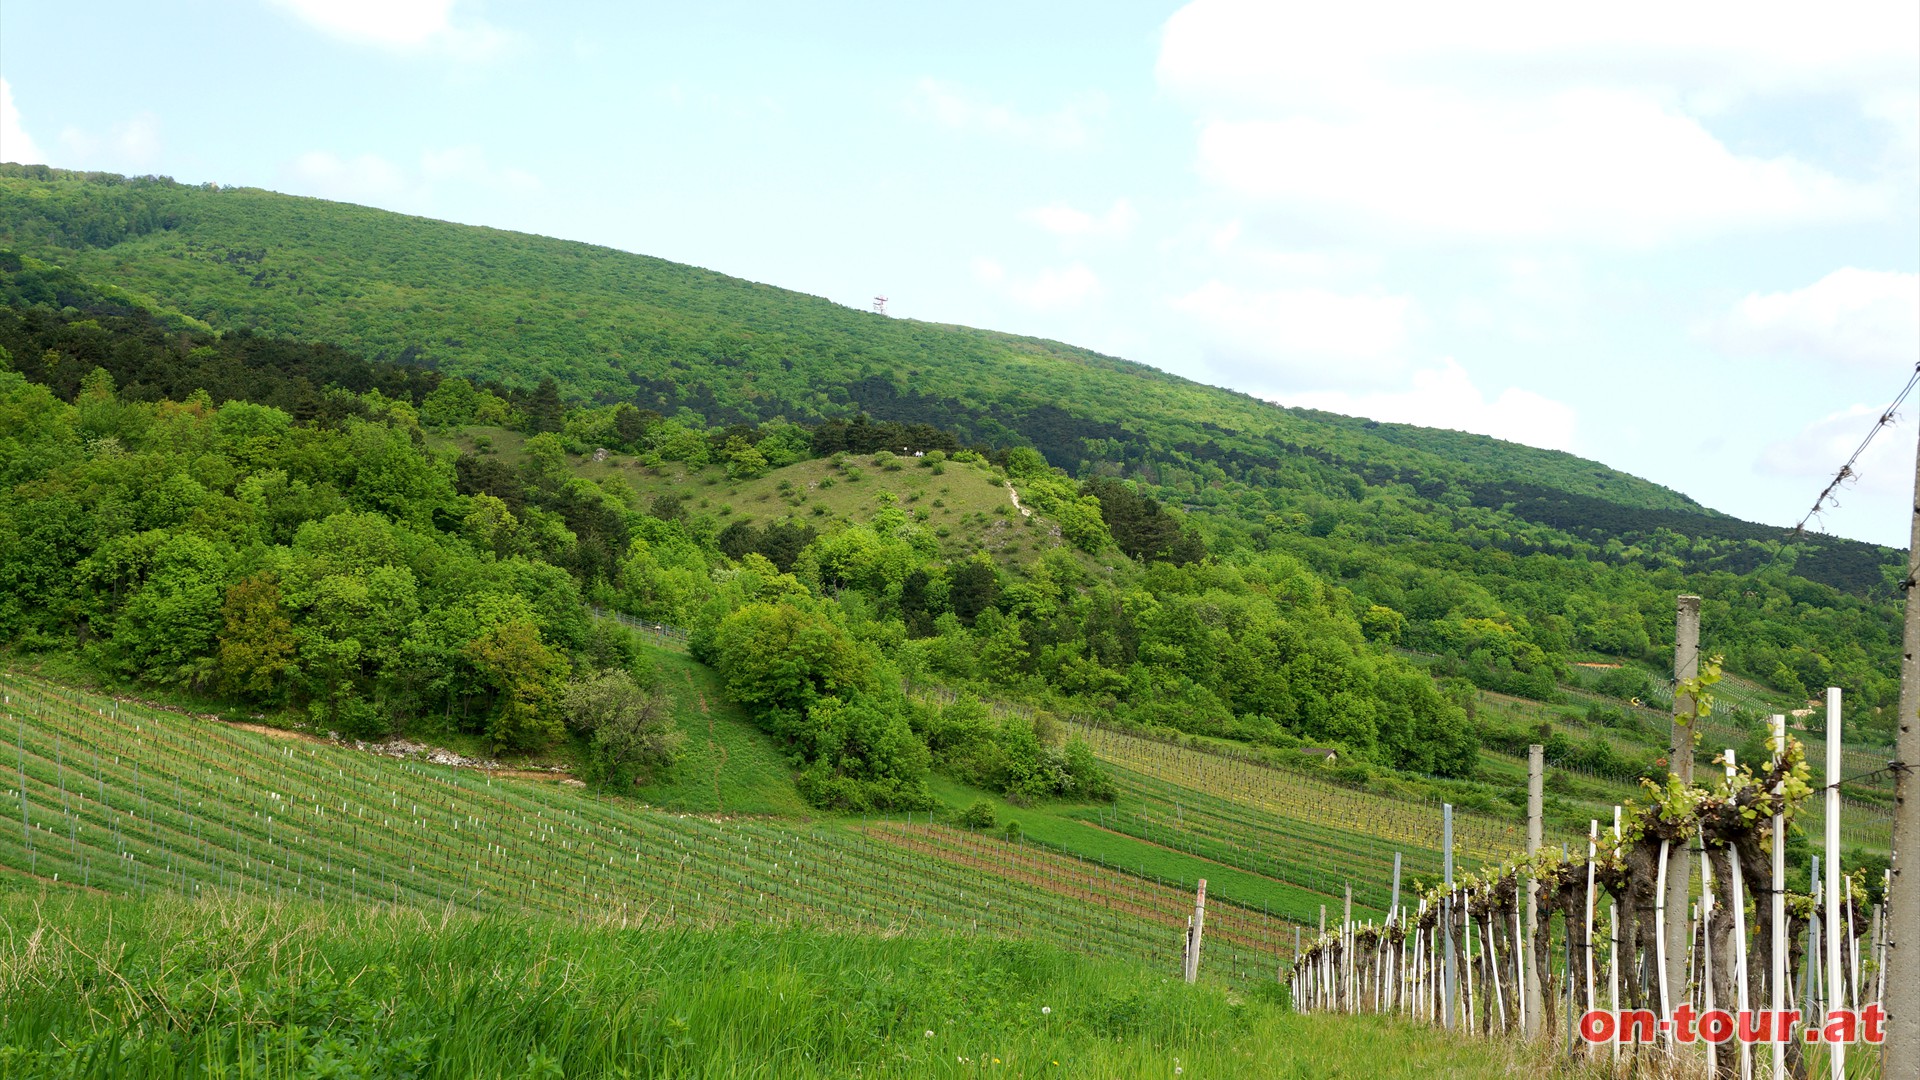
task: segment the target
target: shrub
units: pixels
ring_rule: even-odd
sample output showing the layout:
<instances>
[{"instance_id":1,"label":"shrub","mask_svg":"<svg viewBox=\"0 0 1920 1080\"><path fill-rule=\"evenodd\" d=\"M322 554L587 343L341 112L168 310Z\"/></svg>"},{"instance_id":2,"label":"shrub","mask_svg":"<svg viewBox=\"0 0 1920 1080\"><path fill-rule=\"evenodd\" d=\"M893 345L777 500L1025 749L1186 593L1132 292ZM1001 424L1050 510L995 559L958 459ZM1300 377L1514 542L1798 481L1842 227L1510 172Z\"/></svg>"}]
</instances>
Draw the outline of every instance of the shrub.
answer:
<instances>
[{"instance_id":1,"label":"shrub","mask_svg":"<svg viewBox=\"0 0 1920 1080\"><path fill-rule=\"evenodd\" d=\"M589 758L585 772L589 780L607 787L629 786L640 771L650 773L670 767L687 737L673 724L669 702L660 690L644 691L627 671L612 668L569 685L561 703L568 726L589 739Z\"/></svg>"},{"instance_id":2,"label":"shrub","mask_svg":"<svg viewBox=\"0 0 1920 1080\"><path fill-rule=\"evenodd\" d=\"M988 830L995 826L996 813L992 803L984 798L973 802L959 815L958 822L962 827L974 830Z\"/></svg>"}]
</instances>

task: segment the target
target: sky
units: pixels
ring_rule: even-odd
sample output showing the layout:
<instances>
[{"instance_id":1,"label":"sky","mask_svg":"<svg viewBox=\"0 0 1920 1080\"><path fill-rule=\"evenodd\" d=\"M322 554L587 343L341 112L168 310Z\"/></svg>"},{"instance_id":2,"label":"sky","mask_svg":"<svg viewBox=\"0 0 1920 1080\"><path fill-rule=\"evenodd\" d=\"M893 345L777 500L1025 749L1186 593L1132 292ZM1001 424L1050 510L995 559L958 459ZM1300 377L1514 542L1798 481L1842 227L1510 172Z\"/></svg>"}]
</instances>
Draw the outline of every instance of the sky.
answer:
<instances>
[{"instance_id":1,"label":"sky","mask_svg":"<svg viewBox=\"0 0 1920 1080\"><path fill-rule=\"evenodd\" d=\"M891 314L1058 338L1278 402L1498 436L1594 458L1748 519L1789 526L1801 518L1920 362L1920 6L1908 0L1558 4L1532 2L1099 2L591 4L521 0L179 0L170 4L10 0L0 9L0 159L268 188L640 251L864 307L885 294ZM1920 396L1872 445L1816 528L1905 547Z\"/></svg>"}]
</instances>

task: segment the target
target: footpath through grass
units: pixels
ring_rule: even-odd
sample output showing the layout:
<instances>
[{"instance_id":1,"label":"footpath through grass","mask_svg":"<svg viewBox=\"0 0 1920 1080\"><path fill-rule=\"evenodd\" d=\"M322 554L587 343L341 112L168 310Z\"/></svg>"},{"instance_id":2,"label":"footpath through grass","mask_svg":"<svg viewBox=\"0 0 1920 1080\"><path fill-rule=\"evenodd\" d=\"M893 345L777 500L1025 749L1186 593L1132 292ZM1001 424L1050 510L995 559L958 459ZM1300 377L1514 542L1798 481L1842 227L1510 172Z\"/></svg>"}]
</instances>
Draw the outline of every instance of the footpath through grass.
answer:
<instances>
[{"instance_id":1,"label":"footpath through grass","mask_svg":"<svg viewBox=\"0 0 1920 1080\"><path fill-rule=\"evenodd\" d=\"M1303 1017L1289 1012L1274 987L1243 999L1137 968L1078 957L1038 943L939 936L881 938L798 929L644 930L531 916L478 916L389 907L278 903L222 897L126 900L34 889L0 894L0 1075L46 1077L757 1077L1394 1077L1535 1075L1509 1048L1373 1018Z\"/></svg>"},{"instance_id":2,"label":"footpath through grass","mask_svg":"<svg viewBox=\"0 0 1920 1080\"><path fill-rule=\"evenodd\" d=\"M815 815L794 786L792 769L770 736L753 725L740 708L725 699L715 672L686 656L665 650L648 648L645 654L657 665L662 688L672 700L674 719L687 738L682 753L669 772L628 793L634 798L661 808L706 813L751 814L805 818Z\"/></svg>"}]
</instances>

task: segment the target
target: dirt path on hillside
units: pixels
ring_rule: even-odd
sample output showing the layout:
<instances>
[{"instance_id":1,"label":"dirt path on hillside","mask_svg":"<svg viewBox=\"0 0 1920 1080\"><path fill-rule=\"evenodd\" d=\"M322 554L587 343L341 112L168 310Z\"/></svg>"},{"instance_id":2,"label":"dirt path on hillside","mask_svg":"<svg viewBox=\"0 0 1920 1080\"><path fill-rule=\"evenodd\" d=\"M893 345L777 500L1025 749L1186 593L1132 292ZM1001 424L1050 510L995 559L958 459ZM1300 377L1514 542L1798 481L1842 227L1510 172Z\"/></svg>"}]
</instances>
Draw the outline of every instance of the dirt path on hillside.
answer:
<instances>
[{"instance_id":1,"label":"dirt path on hillside","mask_svg":"<svg viewBox=\"0 0 1920 1080\"><path fill-rule=\"evenodd\" d=\"M262 735L270 738L361 752L405 761L419 755L430 763L480 772L495 778L519 779L561 783L571 786L585 786L583 782L562 771L492 767L466 759L442 748L417 744L421 753L401 752L382 748L394 746L397 740L372 744L332 740L308 733L252 722L224 720L215 714L199 714L136 699L116 697L115 700L221 724L226 727Z\"/></svg>"}]
</instances>

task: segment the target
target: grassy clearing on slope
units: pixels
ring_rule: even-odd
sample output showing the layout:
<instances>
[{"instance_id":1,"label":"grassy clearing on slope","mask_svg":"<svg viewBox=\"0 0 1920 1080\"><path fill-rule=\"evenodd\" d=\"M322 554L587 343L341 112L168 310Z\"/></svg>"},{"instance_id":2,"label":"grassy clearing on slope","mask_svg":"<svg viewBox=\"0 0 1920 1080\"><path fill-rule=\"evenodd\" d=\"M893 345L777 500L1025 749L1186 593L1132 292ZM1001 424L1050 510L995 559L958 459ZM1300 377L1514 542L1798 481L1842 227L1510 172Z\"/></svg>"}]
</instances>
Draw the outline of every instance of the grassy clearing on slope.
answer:
<instances>
[{"instance_id":1,"label":"grassy clearing on slope","mask_svg":"<svg viewBox=\"0 0 1920 1080\"><path fill-rule=\"evenodd\" d=\"M744 813L807 817L812 812L794 786L791 767L770 736L753 726L739 707L726 700L714 672L681 654L650 648L643 651L659 668L660 684L672 700L674 718L687 739L682 753L670 771L628 793L634 798L663 808L708 813Z\"/></svg>"},{"instance_id":2,"label":"grassy clearing on slope","mask_svg":"<svg viewBox=\"0 0 1920 1080\"><path fill-rule=\"evenodd\" d=\"M575 473L598 482L616 478L634 490L644 508L658 495L679 495L687 515L712 517L721 527L738 519L762 525L787 517L825 532L871 518L883 493L896 499L898 506L934 532L943 558L958 559L984 549L1008 570L1029 563L1040 552L1065 545L1050 519L1037 511L1026 517L1014 506L1008 489L987 466L947 460L938 474L921 459L896 457L894 470L877 465L872 455L850 455L844 469L823 458L803 461L750 480L730 480L721 466L690 467L673 461L649 468L630 455L610 453L603 462L580 456L569 459ZM525 435L504 428L472 427L433 437L434 445L466 451L476 450L482 438L488 451L511 465L525 461ZM1091 557L1079 556L1090 569L1095 565Z\"/></svg>"},{"instance_id":3,"label":"grassy clearing on slope","mask_svg":"<svg viewBox=\"0 0 1920 1080\"><path fill-rule=\"evenodd\" d=\"M1373 1018L1301 1017L1286 1010L1277 989L1242 1000L1135 968L1094 962L1032 943L929 937L880 938L797 930L641 931L540 919L439 915L407 909L169 898L145 902L1 892L0 1074L51 1077L247 1076L252 1077L845 1077L858 1075L1131 1077L1498 1076L1516 1072L1510 1049Z\"/></svg>"}]
</instances>

